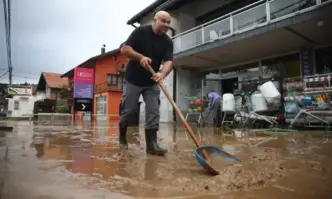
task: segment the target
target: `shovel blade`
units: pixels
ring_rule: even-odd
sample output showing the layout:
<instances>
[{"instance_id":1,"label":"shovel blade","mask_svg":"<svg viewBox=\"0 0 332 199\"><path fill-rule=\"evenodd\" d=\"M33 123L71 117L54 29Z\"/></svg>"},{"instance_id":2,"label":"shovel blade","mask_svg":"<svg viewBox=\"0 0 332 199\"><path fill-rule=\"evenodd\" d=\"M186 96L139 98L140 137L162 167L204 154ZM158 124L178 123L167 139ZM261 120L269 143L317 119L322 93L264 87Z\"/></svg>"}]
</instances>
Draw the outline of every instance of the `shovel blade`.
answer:
<instances>
[{"instance_id":1,"label":"shovel blade","mask_svg":"<svg viewBox=\"0 0 332 199\"><path fill-rule=\"evenodd\" d=\"M197 148L196 147L195 155L196 159L201 166L209 173L212 175L217 175L220 173L219 170L226 166L240 162L240 160L228 153L224 151L219 148L212 146L201 146ZM205 160L202 152L204 149L209 156L210 160Z\"/></svg>"}]
</instances>

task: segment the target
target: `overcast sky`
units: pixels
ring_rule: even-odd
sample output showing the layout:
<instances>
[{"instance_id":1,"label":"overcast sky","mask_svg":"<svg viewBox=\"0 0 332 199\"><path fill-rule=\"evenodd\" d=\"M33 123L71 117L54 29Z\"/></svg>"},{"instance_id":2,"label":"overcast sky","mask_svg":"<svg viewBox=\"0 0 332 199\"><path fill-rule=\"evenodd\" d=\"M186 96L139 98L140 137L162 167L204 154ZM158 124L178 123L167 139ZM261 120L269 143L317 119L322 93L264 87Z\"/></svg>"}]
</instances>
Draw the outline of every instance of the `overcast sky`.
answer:
<instances>
[{"instance_id":1,"label":"overcast sky","mask_svg":"<svg viewBox=\"0 0 332 199\"><path fill-rule=\"evenodd\" d=\"M27 81L31 83L37 83L41 72L49 72L64 73L93 56L99 54L102 44L106 44L107 51L117 48L127 37L134 28L126 24L127 20L153 2L155 0L46 0L12 0L12 10L11 14L12 20L12 47L13 77L14 83L23 83ZM7 64L5 42L5 35L3 5L1 0L0 9L0 77L7 69ZM8 74L4 77L0 78L0 82L8 83Z\"/></svg>"}]
</instances>

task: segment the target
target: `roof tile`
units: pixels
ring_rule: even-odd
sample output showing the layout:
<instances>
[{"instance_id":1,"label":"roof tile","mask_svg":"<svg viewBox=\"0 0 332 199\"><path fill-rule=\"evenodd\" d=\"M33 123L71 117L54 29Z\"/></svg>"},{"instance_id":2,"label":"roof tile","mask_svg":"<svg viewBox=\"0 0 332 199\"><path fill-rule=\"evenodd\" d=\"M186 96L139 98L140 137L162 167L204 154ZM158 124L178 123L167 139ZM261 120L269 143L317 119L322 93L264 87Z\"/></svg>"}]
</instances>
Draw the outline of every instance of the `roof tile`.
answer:
<instances>
[{"instance_id":1,"label":"roof tile","mask_svg":"<svg viewBox=\"0 0 332 199\"><path fill-rule=\"evenodd\" d=\"M56 73L44 72L43 71L43 75L45 79L46 83L49 88L61 88L65 87L69 85L68 80L68 78L66 77L61 78L61 74Z\"/></svg>"}]
</instances>

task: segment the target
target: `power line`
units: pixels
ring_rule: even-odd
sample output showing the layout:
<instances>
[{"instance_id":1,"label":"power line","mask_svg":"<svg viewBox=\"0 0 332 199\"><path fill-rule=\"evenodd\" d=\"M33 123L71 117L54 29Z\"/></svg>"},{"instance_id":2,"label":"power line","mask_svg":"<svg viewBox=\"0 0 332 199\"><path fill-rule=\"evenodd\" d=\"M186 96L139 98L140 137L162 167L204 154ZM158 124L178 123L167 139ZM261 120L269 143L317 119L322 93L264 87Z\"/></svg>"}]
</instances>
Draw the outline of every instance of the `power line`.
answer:
<instances>
[{"instance_id":1,"label":"power line","mask_svg":"<svg viewBox=\"0 0 332 199\"><path fill-rule=\"evenodd\" d=\"M37 77L26 76L16 75L12 75L15 77L27 78L32 79L40 79Z\"/></svg>"},{"instance_id":2,"label":"power line","mask_svg":"<svg viewBox=\"0 0 332 199\"><path fill-rule=\"evenodd\" d=\"M10 71L6 71L3 75L0 76L0 81L5 78L2 78L6 76L5 75Z\"/></svg>"}]
</instances>

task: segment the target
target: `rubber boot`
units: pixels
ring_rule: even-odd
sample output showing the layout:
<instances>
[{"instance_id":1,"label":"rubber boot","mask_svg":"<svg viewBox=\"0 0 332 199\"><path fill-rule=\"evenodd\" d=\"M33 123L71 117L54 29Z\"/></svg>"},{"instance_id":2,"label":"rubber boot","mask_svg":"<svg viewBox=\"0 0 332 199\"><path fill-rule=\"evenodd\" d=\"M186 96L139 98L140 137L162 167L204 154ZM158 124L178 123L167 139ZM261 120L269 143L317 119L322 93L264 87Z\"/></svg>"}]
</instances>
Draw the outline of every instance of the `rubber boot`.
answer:
<instances>
[{"instance_id":1,"label":"rubber boot","mask_svg":"<svg viewBox=\"0 0 332 199\"><path fill-rule=\"evenodd\" d=\"M164 149L160 148L157 142L157 130L150 129L146 129L145 131L146 145L146 151L148 154L157 155L163 155L168 152L166 149Z\"/></svg>"},{"instance_id":2,"label":"rubber boot","mask_svg":"<svg viewBox=\"0 0 332 199\"><path fill-rule=\"evenodd\" d=\"M128 144L126 135L127 129L128 128L121 128L120 126L119 130L120 128L119 137L119 145L120 149L128 149Z\"/></svg>"}]
</instances>

